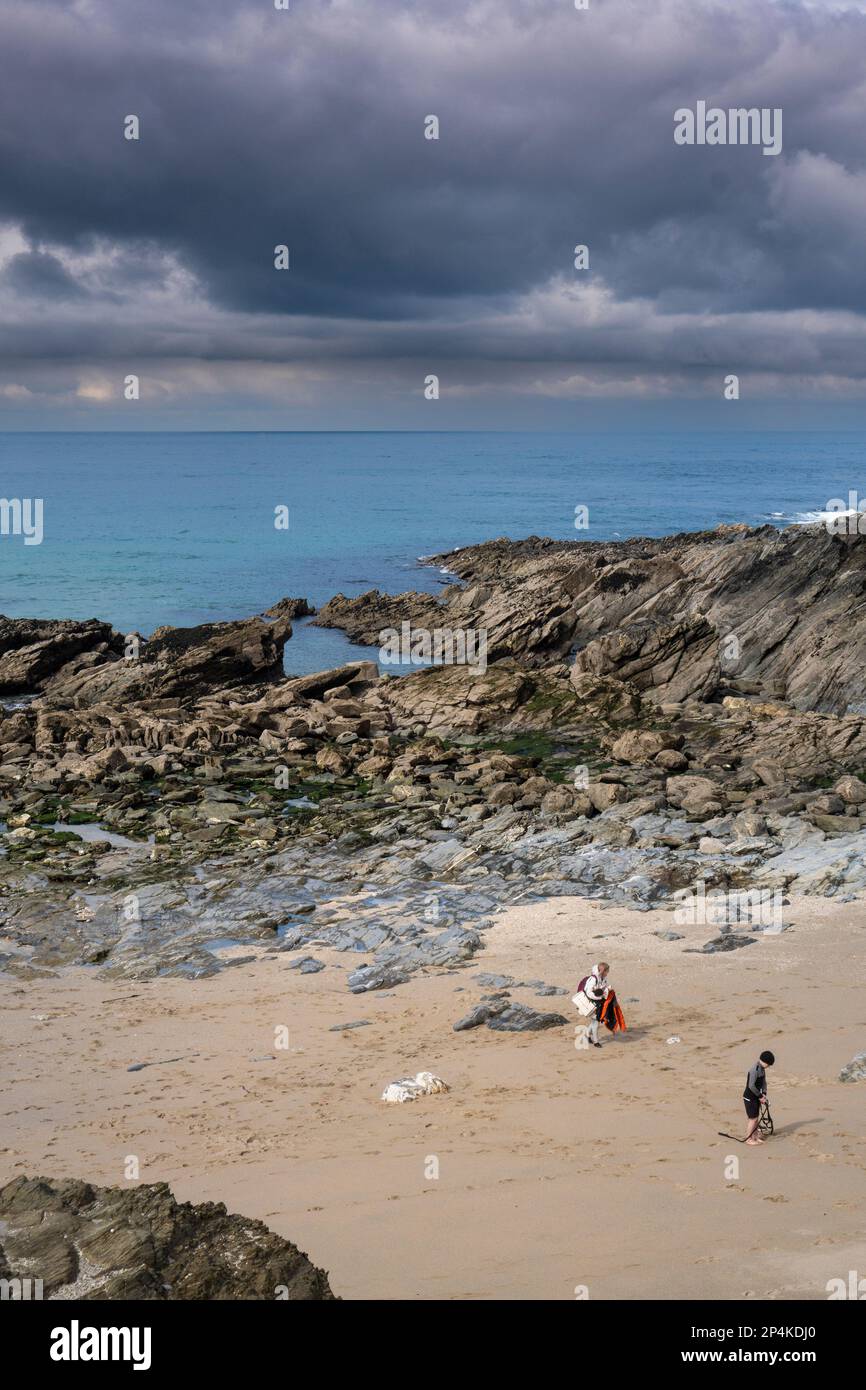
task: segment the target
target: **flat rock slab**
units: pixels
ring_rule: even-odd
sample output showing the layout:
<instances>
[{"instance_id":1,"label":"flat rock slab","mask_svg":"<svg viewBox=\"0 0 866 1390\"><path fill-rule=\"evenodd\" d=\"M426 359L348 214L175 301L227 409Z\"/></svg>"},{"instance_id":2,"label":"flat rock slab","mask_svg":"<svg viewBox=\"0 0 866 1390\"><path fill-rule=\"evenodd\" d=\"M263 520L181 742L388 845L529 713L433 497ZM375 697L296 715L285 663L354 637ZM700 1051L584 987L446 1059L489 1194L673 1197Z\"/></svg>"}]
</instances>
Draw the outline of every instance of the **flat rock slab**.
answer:
<instances>
[{"instance_id":1,"label":"flat rock slab","mask_svg":"<svg viewBox=\"0 0 866 1390\"><path fill-rule=\"evenodd\" d=\"M528 1006L503 1000L498 1000L480 1004L467 1015L452 1026L455 1031L465 1031L485 1024L493 1030L515 1032L538 1031L553 1027L565 1026L569 1021L560 1014L540 1012Z\"/></svg>"},{"instance_id":2,"label":"flat rock slab","mask_svg":"<svg viewBox=\"0 0 866 1390\"><path fill-rule=\"evenodd\" d=\"M708 942L701 948L685 948L684 953L713 954L727 952L755 943L757 938L748 936L736 936L730 933L715 938Z\"/></svg>"},{"instance_id":3,"label":"flat rock slab","mask_svg":"<svg viewBox=\"0 0 866 1390\"><path fill-rule=\"evenodd\" d=\"M302 974L317 973L326 968L324 963L311 956L307 956L290 961L287 968L297 970Z\"/></svg>"}]
</instances>

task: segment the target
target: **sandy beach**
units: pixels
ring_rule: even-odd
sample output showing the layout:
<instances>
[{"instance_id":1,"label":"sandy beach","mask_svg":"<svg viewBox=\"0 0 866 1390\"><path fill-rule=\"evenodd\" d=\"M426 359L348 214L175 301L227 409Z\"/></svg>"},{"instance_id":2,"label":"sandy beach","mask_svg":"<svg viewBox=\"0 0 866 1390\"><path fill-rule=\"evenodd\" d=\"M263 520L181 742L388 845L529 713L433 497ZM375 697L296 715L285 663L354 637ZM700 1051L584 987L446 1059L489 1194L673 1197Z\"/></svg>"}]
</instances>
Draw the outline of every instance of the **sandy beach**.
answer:
<instances>
[{"instance_id":1,"label":"sandy beach","mask_svg":"<svg viewBox=\"0 0 866 1390\"><path fill-rule=\"evenodd\" d=\"M165 1181L181 1200L217 1200L289 1237L329 1272L333 1291L346 1299L825 1299L827 1281L865 1267L863 1087L838 1082L839 1069L865 1046L866 902L792 899L789 931L716 957L684 954L713 933L705 927L676 927L687 939L668 943L653 935L674 925L670 912L636 913L569 898L504 911L486 935L486 948L467 969L419 977L392 993L352 996L345 988L346 955L318 951L330 968L306 978L287 968L290 956L265 956L202 981L112 982L80 967L43 980L0 982L7 1048L0 1094L0 1177L76 1175L101 1184L124 1185L127 1157L138 1157L142 1182ZM607 959L630 1029L597 1051L575 1048L573 1027L526 1035L451 1031L481 991L470 977L489 970L572 988L598 958ZM747 1066L764 1046L777 1053L769 1087L777 1135L763 1147L748 1150L716 1133L743 1133L742 1085ZM423 1068L444 1077L451 1091L397 1107L379 1099L386 1084ZM513 998L578 1019L568 998L536 999L531 989L514 989ZM289 1029L287 1049L274 1043L280 1027ZM337 1032L333 1026L363 1020L368 1026Z\"/></svg>"}]
</instances>

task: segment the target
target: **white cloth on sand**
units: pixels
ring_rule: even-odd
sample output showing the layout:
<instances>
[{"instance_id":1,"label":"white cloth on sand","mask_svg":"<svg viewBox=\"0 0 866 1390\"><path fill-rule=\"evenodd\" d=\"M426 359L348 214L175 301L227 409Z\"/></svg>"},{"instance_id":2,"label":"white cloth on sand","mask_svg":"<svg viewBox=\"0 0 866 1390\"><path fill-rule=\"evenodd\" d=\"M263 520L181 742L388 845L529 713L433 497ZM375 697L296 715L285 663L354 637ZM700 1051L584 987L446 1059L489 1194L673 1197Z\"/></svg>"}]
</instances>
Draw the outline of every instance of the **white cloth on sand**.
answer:
<instances>
[{"instance_id":1,"label":"white cloth on sand","mask_svg":"<svg viewBox=\"0 0 866 1390\"><path fill-rule=\"evenodd\" d=\"M408 1078L390 1084L382 1094L382 1100L391 1103L402 1103L415 1099L420 1096L433 1094L447 1091L449 1087L442 1079L429 1072L421 1071L413 1078Z\"/></svg>"}]
</instances>

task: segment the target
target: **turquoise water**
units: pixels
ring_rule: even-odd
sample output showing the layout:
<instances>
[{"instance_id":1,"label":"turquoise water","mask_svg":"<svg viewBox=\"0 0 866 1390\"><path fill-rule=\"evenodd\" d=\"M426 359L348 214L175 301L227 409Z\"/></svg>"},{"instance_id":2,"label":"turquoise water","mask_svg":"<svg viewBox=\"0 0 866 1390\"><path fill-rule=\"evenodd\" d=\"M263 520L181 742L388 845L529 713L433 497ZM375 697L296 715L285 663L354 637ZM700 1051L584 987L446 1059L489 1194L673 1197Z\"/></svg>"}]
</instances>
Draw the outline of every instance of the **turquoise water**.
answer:
<instances>
[{"instance_id":1,"label":"turquoise water","mask_svg":"<svg viewBox=\"0 0 866 1390\"><path fill-rule=\"evenodd\" d=\"M817 514L831 497L866 494L862 434L742 433L618 434L420 433L0 433L0 496L44 499L43 544L26 546L20 536L0 536L0 611L10 616L104 618L124 632L234 618L260 612L285 595L302 596L319 605L335 593L354 595L371 588L437 590L444 576L417 563L417 557L498 536L597 539L698 529L736 521L782 524ZM303 673L359 654L341 635L300 625L287 650L287 669ZM574 510L589 507L589 531L574 530ZM275 507L289 507L289 530L274 527Z\"/></svg>"}]
</instances>

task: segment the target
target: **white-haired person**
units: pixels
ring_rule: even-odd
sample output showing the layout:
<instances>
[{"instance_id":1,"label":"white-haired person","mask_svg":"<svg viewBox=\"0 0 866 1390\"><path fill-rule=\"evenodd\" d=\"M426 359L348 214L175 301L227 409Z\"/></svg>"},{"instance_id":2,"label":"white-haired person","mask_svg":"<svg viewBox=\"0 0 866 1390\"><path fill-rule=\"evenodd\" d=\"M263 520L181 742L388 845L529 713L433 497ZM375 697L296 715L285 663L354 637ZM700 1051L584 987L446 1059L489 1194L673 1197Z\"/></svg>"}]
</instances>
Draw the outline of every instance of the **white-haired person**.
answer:
<instances>
[{"instance_id":1,"label":"white-haired person","mask_svg":"<svg viewBox=\"0 0 866 1390\"><path fill-rule=\"evenodd\" d=\"M608 963L603 961L596 964L591 972L580 983L572 1001L582 1016L591 1019L587 1026L587 1037L590 1044L595 1047L602 1047L597 1038L602 1007L610 989L607 980L610 967Z\"/></svg>"}]
</instances>

